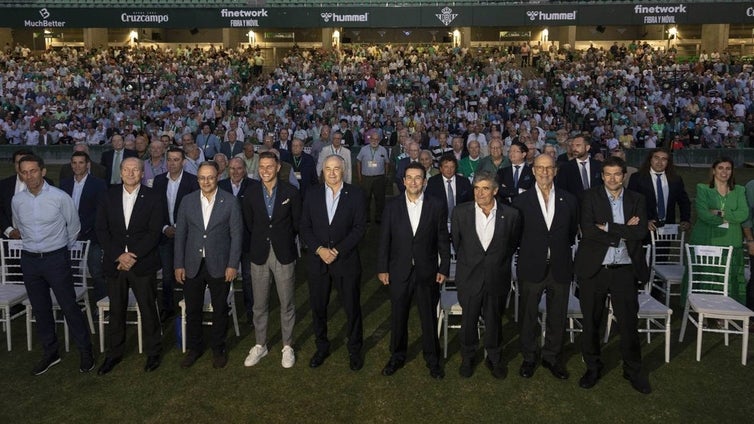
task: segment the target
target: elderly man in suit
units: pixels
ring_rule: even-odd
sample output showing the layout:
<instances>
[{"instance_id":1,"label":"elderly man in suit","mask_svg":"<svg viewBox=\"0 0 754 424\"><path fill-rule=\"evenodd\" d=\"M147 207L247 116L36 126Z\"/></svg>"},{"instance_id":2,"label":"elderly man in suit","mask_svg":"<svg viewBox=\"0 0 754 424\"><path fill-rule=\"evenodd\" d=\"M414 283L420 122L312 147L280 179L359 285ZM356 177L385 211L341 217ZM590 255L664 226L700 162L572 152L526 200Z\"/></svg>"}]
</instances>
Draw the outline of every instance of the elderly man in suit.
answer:
<instances>
[{"instance_id":1,"label":"elderly man in suit","mask_svg":"<svg viewBox=\"0 0 754 424\"><path fill-rule=\"evenodd\" d=\"M390 376L405 365L408 345L408 317L412 298L415 298L421 323L424 358L432 378L443 379L444 373L440 360L436 308L440 296L439 287L448 276L450 265L450 245L447 225L446 208L441 200L423 194L422 190L426 176L426 170L421 164L415 163L406 167L404 179L405 194L392 198L384 210L385 222L381 228L377 267L378 279L389 288L392 309L391 322L391 358L382 371L383 375Z\"/></svg>"},{"instance_id":2,"label":"elderly man in suit","mask_svg":"<svg viewBox=\"0 0 754 424\"><path fill-rule=\"evenodd\" d=\"M642 245L648 230L647 217L644 195L622 188L627 166L623 160L614 156L606 159L602 168L604 186L595 187L585 192L581 207L581 229L583 236L574 262L580 290L580 304L583 315L582 352L587 371L579 382L580 388L591 389L600 379L603 366L600 356L599 328L603 321L607 296L609 293L613 310L618 322L621 337L620 348L623 361L623 376L630 381L633 388L643 394L651 393L651 386L642 368L640 342L637 326L638 320L637 282L648 282L649 273Z\"/></svg>"},{"instance_id":3,"label":"elderly man in suit","mask_svg":"<svg viewBox=\"0 0 754 424\"><path fill-rule=\"evenodd\" d=\"M106 174L105 179L106 183L110 186L116 185L122 182L120 174L120 166L123 160L130 157L136 157L137 153L133 150L124 148L123 136L119 134L114 134L111 139L112 150L108 150L102 153L101 158L101 164L105 169Z\"/></svg>"},{"instance_id":4,"label":"elderly man in suit","mask_svg":"<svg viewBox=\"0 0 754 424\"><path fill-rule=\"evenodd\" d=\"M474 201L455 206L452 218L451 230L457 258L456 281L459 302L463 310L460 335L462 363L458 373L465 378L471 377L474 370L474 361L479 341L477 327L480 316L485 318L484 346L487 354L486 364L495 378L502 379L507 375L507 369L502 357L502 317L505 300L510 287L512 257L519 245L520 233L520 213L515 209L496 201L498 186L493 175L482 171L474 176Z\"/></svg>"},{"instance_id":5,"label":"elderly man in suit","mask_svg":"<svg viewBox=\"0 0 754 424\"><path fill-rule=\"evenodd\" d=\"M247 367L256 365L268 352L267 345L267 333L269 313L269 296L272 277L274 277L280 305L280 314L283 346L281 363L284 368L291 368L295 362L295 354L293 348L293 329L295 322L295 262L298 256L296 244L296 238L301 217L301 198L297 189L285 181L278 178L278 173L281 167L277 155L271 151L260 153L259 174L261 183L250 188L243 199L242 210L246 227L250 233L250 246L255 246L250 251L253 296L255 301L253 308L253 316L256 344L251 349L244 363Z\"/></svg>"},{"instance_id":6,"label":"elderly man in suit","mask_svg":"<svg viewBox=\"0 0 754 424\"><path fill-rule=\"evenodd\" d=\"M440 158L440 174L430 177L427 181L427 185L424 193L439 199L447 205L448 219L452 218L452 213L455 206L469 201L473 199L473 192L471 184L467 178L456 174L457 168L458 167L456 158L452 155L445 155Z\"/></svg>"},{"instance_id":7,"label":"elderly man in suit","mask_svg":"<svg viewBox=\"0 0 754 424\"><path fill-rule=\"evenodd\" d=\"M72 197L81 223L81 229L78 235L78 240L90 240L87 264L91 276L95 301L107 296L107 287L102 266L102 248L96 237L95 226L95 220L99 203L107 191L107 185L104 180L89 173L91 162L88 154L80 151L75 151L71 158L72 177L61 179L60 188Z\"/></svg>"},{"instance_id":8,"label":"elderly man in suit","mask_svg":"<svg viewBox=\"0 0 754 424\"><path fill-rule=\"evenodd\" d=\"M160 174L155 177L153 187L156 192L165 199L164 206L162 233L159 249L162 269L162 307L160 313L160 321L164 322L174 315L174 298L173 293L175 280L174 275L174 245L175 229L178 211L182 200L187 194L200 189L195 175L184 171L185 152L181 149L176 147L170 147L167 153L166 161L167 173Z\"/></svg>"},{"instance_id":9,"label":"elderly man in suit","mask_svg":"<svg viewBox=\"0 0 754 424\"><path fill-rule=\"evenodd\" d=\"M147 373L156 370L161 362L161 331L156 302L156 272L161 268L158 247L163 221L163 199L157 192L141 184L144 172L144 163L138 158L125 158L120 165L120 175L123 182L110 188L99 205L95 225L97 237L103 248L103 266L107 282L110 301L110 322L108 327L109 345L106 359L97 371L99 375L108 374L122 360L125 344L126 316L130 288L136 298L141 315L144 345L148 357L144 369Z\"/></svg>"},{"instance_id":10,"label":"elderly man in suit","mask_svg":"<svg viewBox=\"0 0 754 424\"><path fill-rule=\"evenodd\" d=\"M566 379L570 376L561 361L561 355L565 332L570 285L573 276L572 247L578 230L578 203L575 197L566 191L555 188L553 182L557 172L557 163L550 155L541 155L534 159L534 189L525 192L515 198L512 205L520 211L523 226L517 270L521 300L521 350L524 359L519 372L523 378L533 377L537 359L538 312L541 295L546 291L547 316L545 341L541 354L543 367L549 370L557 379Z\"/></svg>"},{"instance_id":11,"label":"elderly man in suit","mask_svg":"<svg viewBox=\"0 0 754 424\"><path fill-rule=\"evenodd\" d=\"M179 208L175 233L175 278L178 283L183 284L186 307L186 337L188 350L180 365L183 369L192 366L203 353L202 318L205 290L209 288L213 312L210 345L213 352L213 368L222 368L226 366L228 359L225 341L228 321L228 296L231 282L235 279L241 254L242 234L238 229L243 225L240 206L232 194L217 188L219 168L215 162L204 162L199 166L197 178L201 189L187 195Z\"/></svg>"},{"instance_id":12,"label":"elderly man in suit","mask_svg":"<svg viewBox=\"0 0 754 424\"><path fill-rule=\"evenodd\" d=\"M322 160L325 184L311 189L304 200L300 230L300 234L308 249L306 256L311 309L317 350L310 361L310 367L316 368L322 365L330 352L330 342L327 336L327 309L333 284L339 292L347 319L347 330L350 370L357 371L364 367L361 352L363 345L363 329L360 299L361 267L358 245L364 235L366 226L365 199L362 189L343 181L347 162L339 154L331 154Z\"/></svg>"},{"instance_id":13,"label":"elderly man in suit","mask_svg":"<svg viewBox=\"0 0 754 424\"><path fill-rule=\"evenodd\" d=\"M564 189L574 195L581 201L583 193L587 189L603 184L601 171L602 165L600 162L590 157L590 147L584 136L579 135L569 140L572 154L575 157L562 165L556 183L558 188Z\"/></svg>"}]
</instances>

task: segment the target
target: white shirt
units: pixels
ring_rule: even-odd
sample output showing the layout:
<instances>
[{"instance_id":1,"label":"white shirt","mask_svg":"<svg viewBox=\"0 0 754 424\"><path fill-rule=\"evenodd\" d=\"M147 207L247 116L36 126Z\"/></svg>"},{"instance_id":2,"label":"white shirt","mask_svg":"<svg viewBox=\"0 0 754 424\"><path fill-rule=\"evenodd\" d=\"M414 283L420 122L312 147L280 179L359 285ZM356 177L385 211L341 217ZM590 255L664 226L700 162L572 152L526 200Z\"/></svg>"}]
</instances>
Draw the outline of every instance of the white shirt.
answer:
<instances>
[{"instance_id":1,"label":"white shirt","mask_svg":"<svg viewBox=\"0 0 754 424\"><path fill-rule=\"evenodd\" d=\"M240 191L243 180L238 180L240 181L236 184L231 181L231 184L233 195L237 197L239 192Z\"/></svg>"},{"instance_id":2,"label":"white shirt","mask_svg":"<svg viewBox=\"0 0 754 424\"><path fill-rule=\"evenodd\" d=\"M166 193L169 211L169 221L171 225L175 225L174 218L174 214L177 197L177 193L182 179L183 172L181 172L178 177L174 181L168 173L167 177L168 183Z\"/></svg>"},{"instance_id":3,"label":"white shirt","mask_svg":"<svg viewBox=\"0 0 754 424\"><path fill-rule=\"evenodd\" d=\"M133 192L129 194L124 187L122 193L122 198L124 218L125 222L126 228L128 228L130 221L133 209L140 189L140 184Z\"/></svg>"},{"instance_id":4,"label":"white shirt","mask_svg":"<svg viewBox=\"0 0 754 424\"><path fill-rule=\"evenodd\" d=\"M17 176L14 194L18 193L26 189L26 184L22 181L20 179L17 174Z\"/></svg>"},{"instance_id":5,"label":"white shirt","mask_svg":"<svg viewBox=\"0 0 754 424\"><path fill-rule=\"evenodd\" d=\"M555 197L554 186L550 189L549 196L545 204L544 196L541 190L536 183L535 186L540 207L547 226L548 230L551 228L552 222L554 218L555 207L555 203L554 199Z\"/></svg>"},{"instance_id":6,"label":"white shirt","mask_svg":"<svg viewBox=\"0 0 754 424\"><path fill-rule=\"evenodd\" d=\"M406 204L408 212L410 222L412 229L413 234L416 235L422 211L423 203L423 194L419 195L415 202L410 201L406 193Z\"/></svg>"},{"instance_id":7,"label":"white shirt","mask_svg":"<svg viewBox=\"0 0 754 424\"><path fill-rule=\"evenodd\" d=\"M82 181L77 181L74 176L72 196L76 210L78 211L80 203L80 199L86 182L89 174L85 174L81 180Z\"/></svg>"},{"instance_id":8,"label":"white shirt","mask_svg":"<svg viewBox=\"0 0 754 424\"><path fill-rule=\"evenodd\" d=\"M208 225L210 219L217 195L217 188L212 194L210 199L206 197L202 192L200 196L202 210L202 214L204 226L205 230Z\"/></svg>"},{"instance_id":9,"label":"white shirt","mask_svg":"<svg viewBox=\"0 0 754 424\"><path fill-rule=\"evenodd\" d=\"M475 212L475 226L477 235L483 247L486 251L490 244L494 235L496 218L497 203L495 200L495 205L491 210L488 216L484 214L484 213L477 203L474 204Z\"/></svg>"}]
</instances>

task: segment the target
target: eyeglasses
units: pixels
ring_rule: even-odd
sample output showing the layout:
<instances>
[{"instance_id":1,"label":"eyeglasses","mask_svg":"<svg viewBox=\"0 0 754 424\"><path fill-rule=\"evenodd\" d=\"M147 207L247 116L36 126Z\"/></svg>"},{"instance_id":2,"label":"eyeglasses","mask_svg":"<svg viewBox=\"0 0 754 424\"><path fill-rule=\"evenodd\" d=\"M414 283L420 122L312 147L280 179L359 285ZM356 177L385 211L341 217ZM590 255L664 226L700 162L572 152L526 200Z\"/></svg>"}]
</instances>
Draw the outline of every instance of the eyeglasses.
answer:
<instances>
[{"instance_id":1,"label":"eyeglasses","mask_svg":"<svg viewBox=\"0 0 754 424\"><path fill-rule=\"evenodd\" d=\"M555 171L557 168L553 166L534 166L533 168L535 171L544 173L545 172L555 172Z\"/></svg>"}]
</instances>

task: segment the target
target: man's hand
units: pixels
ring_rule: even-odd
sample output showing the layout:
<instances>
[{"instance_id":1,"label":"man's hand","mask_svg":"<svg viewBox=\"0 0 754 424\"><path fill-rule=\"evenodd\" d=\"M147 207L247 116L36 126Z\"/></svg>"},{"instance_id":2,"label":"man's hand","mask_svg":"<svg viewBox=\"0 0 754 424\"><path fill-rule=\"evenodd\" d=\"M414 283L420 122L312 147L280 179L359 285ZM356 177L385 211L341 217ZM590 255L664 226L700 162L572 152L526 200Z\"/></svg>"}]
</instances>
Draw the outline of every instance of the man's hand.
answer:
<instances>
[{"instance_id":1,"label":"man's hand","mask_svg":"<svg viewBox=\"0 0 754 424\"><path fill-rule=\"evenodd\" d=\"M447 278L444 274L440 273L437 273L436 276L436 282L439 284L443 284Z\"/></svg>"},{"instance_id":2,"label":"man's hand","mask_svg":"<svg viewBox=\"0 0 754 424\"><path fill-rule=\"evenodd\" d=\"M237 269L233 267L227 267L225 271L225 281L227 282L231 282L236 278L237 274Z\"/></svg>"},{"instance_id":3,"label":"man's hand","mask_svg":"<svg viewBox=\"0 0 754 424\"><path fill-rule=\"evenodd\" d=\"M688 231L691 227L690 223L686 221L682 221L681 223L680 221L679 227L680 227L682 231Z\"/></svg>"},{"instance_id":4,"label":"man's hand","mask_svg":"<svg viewBox=\"0 0 754 424\"><path fill-rule=\"evenodd\" d=\"M130 270L132 266L136 263L136 255L131 252L123 252L117 259L118 265L117 269L126 271Z\"/></svg>"},{"instance_id":5,"label":"man's hand","mask_svg":"<svg viewBox=\"0 0 754 424\"><path fill-rule=\"evenodd\" d=\"M389 273L378 273L378 278L381 283L386 286L390 284L389 279Z\"/></svg>"},{"instance_id":6,"label":"man's hand","mask_svg":"<svg viewBox=\"0 0 754 424\"><path fill-rule=\"evenodd\" d=\"M177 283L183 284L185 281L185 268L176 268L174 272L175 279Z\"/></svg>"},{"instance_id":7,"label":"man's hand","mask_svg":"<svg viewBox=\"0 0 754 424\"><path fill-rule=\"evenodd\" d=\"M10 231L9 236L9 238L14 239L21 239L21 235L19 230L14 228L14 229Z\"/></svg>"},{"instance_id":8,"label":"man's hand","mask_svg":"<svg viewBox=\"0 0 754 424\"><path fill-rule=\"evenodd\" d=\"M337 257L337 250L321 247L317 253L322 261L328 265L335 261Z\"/></svg>"},{"instance_id":9,"label":"man's hand","mask_svg":"<svg viewBox=\"0 0 754 424\"><path fill-rule=\"evenodd\" d=\"M655 220L652 220L648 221L648 228L650 232L653 231L654 231L658 228L656 226L656 222Z\"/></svg>"},{"instance_id":10,"label":"man's hand","mask_svg":"<svg viewBox=\"0 0 754 424\"><path fill-rule=\"evenodd\" d=\"M165 228L164 233L166 237L170 238L174 238L175 234L175 229L173 226L169 226Z\"/></svg>"},{"instance_id":11,"label":"man's hand","mask_svg":"<svg viewBox=\"0 0 754 424\"><path fill-rule=\"evenodd\" d=\"M626 223L626 225L638 225L640 221L639 217L637 216L632 216Z\"/></svg>"}]
</instances>

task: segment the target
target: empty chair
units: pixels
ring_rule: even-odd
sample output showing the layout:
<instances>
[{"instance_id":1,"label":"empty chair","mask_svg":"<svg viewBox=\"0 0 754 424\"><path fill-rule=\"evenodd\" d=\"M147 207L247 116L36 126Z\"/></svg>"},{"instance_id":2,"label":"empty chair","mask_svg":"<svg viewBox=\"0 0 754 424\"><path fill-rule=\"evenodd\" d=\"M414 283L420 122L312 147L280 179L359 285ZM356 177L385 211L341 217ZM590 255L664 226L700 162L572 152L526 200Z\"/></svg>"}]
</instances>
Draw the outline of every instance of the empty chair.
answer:
<instances>
[{"instance_id":1,"label":"empty chair","mask_svg":"<svg viewBox=\"0 0 754 424\"><path fill-rule=\"evenodd\" d=\"M654 277L650 280L651 284L650 290L657 289L664 295L665 305L670 306L670 296L680 296L680 290L674 293L672 289L673 284L680 287L684 274L685 270L683 262L684 252L683 248L685 239L685 234L680 228L678 224L667 224L662 227L657 228L656 231L651 232L652 251L650 270L654 272Z\"/></svg>"},{"instance_id":2,"label":"empty chair","mask_svg":"<svg viewBox=\"0 0 754 424\"><path fill-rule=\"evenodd\" d=\"M20 265L21 252L23 247L21 240L16 240L4 239L2 242L2 251L0 257L0 321L6 334L7 346L8 351L12 351L12 328L11 324L13 319L23 316L26 312L25 308L17 312L13 312L14 307L21 304L28 299L27 293L23 281L23 277Z\"/></svg>"},{"instance_id":3,"label":"empty chair","mask_svg":"<svg viewBox=\"0 0 754 424\"><path fill-rule=\"evenodd\" d=\"M130 288L129 290L128 299L127 313L132 312L136 315L135 320L127 320L125 324L134 324L137 326L138 346L139 353L143 353L142 321L141 316L135 296ZM110 311L110 302L109 295L99 300L97 303L99 319L99 329L100 349L101 353L105 351L105 334L104 325L110 321L105 317L105 312Z\"/></svg>"},{"instance_id":4,"label":"empty chair","mask_svg":"<svg viewBox=\"0 0 754 424\"><path fill-rule=\"evenodd\" d=\"M688 270L688 279L689 285L679 340L682 343L685 333L687 322L691 322L697 329L697 339L696 360L700 361L702 338L704 332L723 333L726 347L729 343L729 334L735 334L742 335L742 364L746 365L747 359L749 328L749 322L754 313L743 305L728 296L728 287L733 247L706 246L700 245L686 245L686 251ZM723 328L715 328L705 325L704 319L719 319L723 321ZM696 319L691 315L695 313Z\"/></svg>"},{"instance_id":5,"label":"empty chair","mask_svg":"<svg viewBox=\"0 0 754 424\"><path fill-rule=\"evenodd\" d=\"M576 333L582 332L582 325L581 321L583 318L579 300L575 295L576 282L573 282L569 290L569 295L567 313L568 326L566 330L569 334L570 342L574 343ZM539 306L538 308L540 316L541 336L541 343L543 347L545 342L546 328L547 309L546 305L547 291L545 290L540 300Z\"/></svg>"},{"instance_id":6,"label":"empty chair","mask_svg":"<svg viewBox=\"0 0 754 424\"><path fill-rule=\"evenodd\" d=\"M440 298L437 309L438 319L438 336L443 336L443 347L444 357L447 358L448 338L448 328L459 329L461 326L460 321L456 324L450 324L451 316L462 317L462 309L459 302L456 288L454 283L455 279L455 274L456 262L452 259L448 278L441 288L440 293ZM480 318L478 329L478 333L481 338L481 330L484 325Z\"/></svg>"},{"instance_id":7,"label":"empty chair","mask_svg":"<svg viewBox=\"0 0 754 424\"><path fill-rule=\"evenodd\" d=\"M231 282L231 286L228 294L227 301L229 308L229 313L232 317L235 333L237 337L240 337L239 327L235 302L235 292L233 288L233 283ZM181 299L179 302L179 306L181 309L181 342L182 352L186 352L186 306L185 299ZM202 312L207 313L213 312L213 310L209 288L205 288L204 298ZM202 325L211 325L210 321L203 320Z\"/></svg>"}]
</instances>

